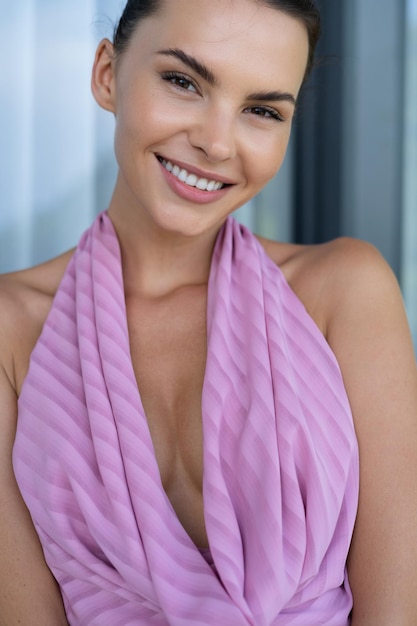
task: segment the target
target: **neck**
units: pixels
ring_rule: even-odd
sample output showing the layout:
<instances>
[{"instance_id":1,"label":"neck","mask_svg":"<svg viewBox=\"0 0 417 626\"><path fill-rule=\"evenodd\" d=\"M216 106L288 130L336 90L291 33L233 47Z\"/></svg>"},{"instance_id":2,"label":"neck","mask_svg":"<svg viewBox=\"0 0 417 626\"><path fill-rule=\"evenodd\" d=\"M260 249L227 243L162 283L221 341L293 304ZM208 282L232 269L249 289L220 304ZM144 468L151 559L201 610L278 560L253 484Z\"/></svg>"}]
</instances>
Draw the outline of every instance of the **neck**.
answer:
<instances>
[{"instance_id":1,"label":"neck","mask_svg":"<svg viewBox=\"0 0 417 626\"><path fill-rule=\"evenodd\" d=\"M126 297L137 295L153 298L167 295L185 286L207 284L209 277L212 253L219 228L196 236L186 236L179 234L164 231L138 217L135 223L110 207L108 213L117 234L121 250L124 281Z\"/></svg>"}]
</instances>

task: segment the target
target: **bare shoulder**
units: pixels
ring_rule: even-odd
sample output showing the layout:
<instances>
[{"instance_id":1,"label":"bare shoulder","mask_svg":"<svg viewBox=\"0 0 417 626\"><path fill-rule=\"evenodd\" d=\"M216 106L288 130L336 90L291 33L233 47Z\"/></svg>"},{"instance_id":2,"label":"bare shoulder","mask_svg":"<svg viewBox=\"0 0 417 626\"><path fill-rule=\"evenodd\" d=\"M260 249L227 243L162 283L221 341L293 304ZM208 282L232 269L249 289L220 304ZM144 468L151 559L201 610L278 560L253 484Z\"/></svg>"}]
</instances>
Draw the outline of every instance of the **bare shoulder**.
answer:
<instances>
[{"instance_id":1,"label":"bare shoulder","mask_svg":"<svg viewBox=\"0 0 417 626\"><path fill-rule=\"evenodd\" d=\"M366 242L346 237L341 237L326 243L315 245L284 244L260 238L259 239L267 254L280 268L289 284L306 308L326 337L331 341L331 332L333 323L340 318L343 311L355 309L363 311L363 301L360 296L366 299L375 297L377 292L381 295L395 294L395 297L401 299L397 281L389 266L375 247Z\"/></svg>"},{"instance_id":2,"label":"bare shoulder","mask_svg":"<svg viewBox=\"0 0 417 626\"><path fill-rule=\"evenodd\" d=\"M72 255L72 250L52 260L32 268L7 274L0 275L0 365L9 379L14 389L18 392L26 372L30 354L38 338L51 306L53 299L66 267Z\"/></svg>"}]
</instances>

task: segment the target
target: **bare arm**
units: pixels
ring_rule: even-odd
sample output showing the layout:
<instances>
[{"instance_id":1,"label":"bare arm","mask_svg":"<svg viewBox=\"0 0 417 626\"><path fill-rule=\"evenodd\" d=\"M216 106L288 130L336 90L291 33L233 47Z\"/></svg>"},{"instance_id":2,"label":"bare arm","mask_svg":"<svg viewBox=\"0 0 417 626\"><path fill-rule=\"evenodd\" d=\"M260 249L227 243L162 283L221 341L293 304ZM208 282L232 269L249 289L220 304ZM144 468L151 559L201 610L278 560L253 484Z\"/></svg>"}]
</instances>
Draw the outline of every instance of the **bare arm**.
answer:
<instances>
[{"instance_id":1,"label":"bare arm","mask_svg":"<svg viewBox=\"0 0 417 626\"><path fill-rule=\"evenodd\" d=\"M16 395L5 368L0 363L0 626L68 626L60 594L56 583L45 563L41 547L29 514L18 490L12 467L12 447L15 435L17 411Z\"/></svg>"},{"instance_id":2,"label":"bare arm","mask_svg":"<svg viewBox=\"0 0 417 626\"><path fill-rule=\"evenodd\" d=\"M340 363L353 413L360 451L360 498L358 515L348 563L350 581L354 597L352 626L415 626L417 622L417 368L407 323L398 286L390 270L373 249L355 242L343 242L344 269L334 275L331 298L333 305L327 335Z\"/></svg>"}]
</instances>

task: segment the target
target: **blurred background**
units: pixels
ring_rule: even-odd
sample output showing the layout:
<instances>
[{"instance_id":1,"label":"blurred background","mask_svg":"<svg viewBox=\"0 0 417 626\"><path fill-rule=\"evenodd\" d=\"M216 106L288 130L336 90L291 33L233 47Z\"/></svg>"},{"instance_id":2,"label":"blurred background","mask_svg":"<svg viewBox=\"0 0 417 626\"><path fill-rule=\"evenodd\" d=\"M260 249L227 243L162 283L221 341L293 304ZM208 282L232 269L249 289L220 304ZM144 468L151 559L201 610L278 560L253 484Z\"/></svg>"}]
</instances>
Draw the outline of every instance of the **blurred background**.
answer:
<instances>
[{"instance_id":1,"label":"blurred background","mask_svg":"<svg viewBox=\"0 0 417 626\"><path fill-rule=\"evenodd\" d=\"M238 212L238 218L258 233L272 238L303 243L321 242L343 234L368 240L378 247L396 273L401 285L417 347L417 0L320 0L324 33L319 49L317 66L305 90L298 111L292 143L282 170L262 194ZM99 110L89 92L90 73L96 44L103 36L110 36L124 5L124 0L20 0L16 2L0 0L0 35L3 49L0 58L0 272L7 272L38 263L75 245L96 214L107 206L115 177L116 168L112 152L113 117Z\"/></svg>"}]
</instances>

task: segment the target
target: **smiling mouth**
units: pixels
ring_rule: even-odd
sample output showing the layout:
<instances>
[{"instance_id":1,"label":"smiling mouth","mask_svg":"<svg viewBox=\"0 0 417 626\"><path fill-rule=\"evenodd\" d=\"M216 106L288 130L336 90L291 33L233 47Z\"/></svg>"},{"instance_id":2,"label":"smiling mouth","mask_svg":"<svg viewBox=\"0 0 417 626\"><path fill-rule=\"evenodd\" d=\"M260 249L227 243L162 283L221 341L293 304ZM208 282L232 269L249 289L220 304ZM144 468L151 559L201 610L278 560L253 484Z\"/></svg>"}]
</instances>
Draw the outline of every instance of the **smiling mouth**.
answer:
<instances>
[{"instance_id":1,"label":"smiling mouth","mask_svg":"<svg viewBox=\"0 0 417 626\"><path fill-rule=\"evenodd\" d=\"M211 192L218 191L230 185L214 180L209 180L206 178L199 178L196 174L190 173L185 169L178 166L163 158L158 156L157 158L164 168L180 181L191 187L193 187L203 191Z\"/></svg>"}]
</instances>

